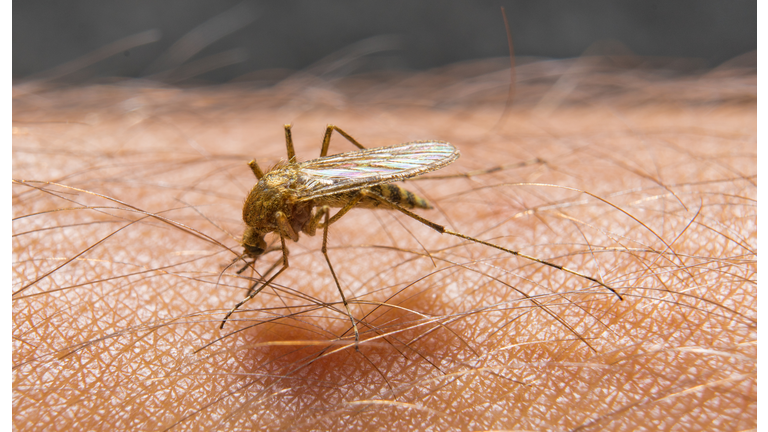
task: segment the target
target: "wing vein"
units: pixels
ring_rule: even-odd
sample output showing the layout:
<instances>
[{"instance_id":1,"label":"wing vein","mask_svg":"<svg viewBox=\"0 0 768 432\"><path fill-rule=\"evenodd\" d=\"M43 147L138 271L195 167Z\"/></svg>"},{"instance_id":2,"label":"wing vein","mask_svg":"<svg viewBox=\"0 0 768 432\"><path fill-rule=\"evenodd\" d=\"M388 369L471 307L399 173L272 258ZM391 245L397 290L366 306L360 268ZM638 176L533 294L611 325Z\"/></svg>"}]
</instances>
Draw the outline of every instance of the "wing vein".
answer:
<instances>
[{"instance_id":1,"label":"wing vein","mask_svg":"<svg viewBox=\"0 0 768 432\"><path fill-rule=\"evenodd\" d=\"M455 161L459 156L458 150L449 143L437 141L425 141L421 142L411 142L393 146L376 148L334 155L299 163L300 183L304 186L294 191L300 202L319 197L356 190L376 185L399 181L439 169Z\"/></svg>"}]
</instances>

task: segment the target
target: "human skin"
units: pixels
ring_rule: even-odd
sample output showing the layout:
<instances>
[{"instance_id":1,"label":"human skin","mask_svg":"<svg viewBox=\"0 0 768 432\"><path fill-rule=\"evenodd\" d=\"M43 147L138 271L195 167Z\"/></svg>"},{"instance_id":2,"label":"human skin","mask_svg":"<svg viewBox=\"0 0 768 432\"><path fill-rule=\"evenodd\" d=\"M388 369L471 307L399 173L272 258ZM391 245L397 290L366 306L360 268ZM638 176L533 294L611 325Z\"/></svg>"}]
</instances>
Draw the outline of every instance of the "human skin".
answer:
<instances>
[{"instance_id":1,"label":"human skin","mask_svg":"<svg viewBox=\"0 0 768 432\"><path fill-rule=\"evenodd\" d=\"M756 102L753 76L735 74L674 81L652 80L619 96L553 102L553 92L518 87L516 104L502 115L504 98L432 106L416 103L411 95L377 103L321 88L249 90L238 87L169 89L146 86L87 86L30 93L18 86L14 98L13 422L16 430L426 430L669 430L744 430L756 427L757 333L756 296ZM417 213L459 232L556 263L602 280L622 294L623 300L590 281L487 247L437 233L406 216L383 210L354 210L329 228L329 256L361 330L358 345L321 251L322 233L288 243L290 267L219 329L224 314L245 295L257 273L249 269L236 276L242 262L228 266L240 252L242 202L256 180L246 164L255 157L265 170L285 156L283 124L292 122L298 160L317 158L325 124L335 123L370 148L427 138L452 142L462 153L460 160L433 175L458 174L503 165L504 170L463 178L410 181L403 186L431 201L436 208ZM333 135L330 154L356 150L339 135ZM263 273L281 254L273 251L254 265Z\"/></svg>"}]
</instances>

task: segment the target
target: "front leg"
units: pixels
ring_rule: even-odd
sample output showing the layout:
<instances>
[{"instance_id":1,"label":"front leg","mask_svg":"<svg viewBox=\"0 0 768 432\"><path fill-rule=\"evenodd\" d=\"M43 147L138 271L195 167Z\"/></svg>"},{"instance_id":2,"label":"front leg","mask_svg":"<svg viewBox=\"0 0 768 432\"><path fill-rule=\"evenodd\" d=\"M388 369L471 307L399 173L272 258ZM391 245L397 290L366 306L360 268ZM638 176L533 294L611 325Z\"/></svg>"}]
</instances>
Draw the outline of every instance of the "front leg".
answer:
<instances>
[{"instance_id":1,"label":"front leg","mask_svg":"<svg viewBox=\"0 0 768 432\"><path fill-rule=\"evenodd\" d=\"M281 211L277 211L275 214L275 219L277 223L279 233L281 237L287 237L297 243L299 239L298 234L293 228L287 216Z\"/></svg>"},{"instance_id":2,"label":"front leg","mask_svg":"<svg viewBox=\"0 0 768 432\"><path fill-rule=\"evenodd\" d=\"M249 289L249 294L241 301L234 306L227 314L222 321L219 329L223 328L229 318L237 309L257 295L262 290L272 282L279 275L289 267L288 256L288 250L285 242L285 238L281 235L280 237L283 254L282 261L282 268L257 289L254 288L259 284L259 281L255 282L253 286Z\"/></svg>"}]
</instances>

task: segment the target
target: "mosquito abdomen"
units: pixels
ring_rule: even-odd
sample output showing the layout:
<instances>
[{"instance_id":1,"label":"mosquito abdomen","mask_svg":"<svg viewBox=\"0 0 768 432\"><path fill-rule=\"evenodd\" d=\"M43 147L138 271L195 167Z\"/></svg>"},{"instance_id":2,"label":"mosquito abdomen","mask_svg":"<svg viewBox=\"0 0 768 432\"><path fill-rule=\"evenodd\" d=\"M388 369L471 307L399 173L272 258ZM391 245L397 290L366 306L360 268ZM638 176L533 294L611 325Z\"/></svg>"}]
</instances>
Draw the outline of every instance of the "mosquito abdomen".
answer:
<instances>
[{"instance_id":1,"label":"mosquito abdomen","mask_svg":"<svg viewBox=\"0 0 768 432\"><path fill-rule=\"evenodd\" d=\"M382 196L388 200L401 206L410 209L418 208L427 209L431 209L432 207L426 200L399 186L394 184L384 184L370 187L368 189ZM380 205L379 201L369 200L374 202L374 207Z\"/></svg>"},{"instance_id":2,"label":"mosquito abdomen","mask_svg":"<svg viewBox=\"0 0 768 432\"><path fill-rule=\"evenodd\" d=\"M393 184L385 184L381 185L367 186L366 190L381 196L389 201L408 209L432 209L433 207L424 199L401 187ZM331 207L343 207L352 200L359 198L360 190L343 192L316 198L314 202L316 206L327 205ZM359 208L380 208L391 209L376 199L369 197L363 197L355 206Z\"/></svg>"}]
</instances>

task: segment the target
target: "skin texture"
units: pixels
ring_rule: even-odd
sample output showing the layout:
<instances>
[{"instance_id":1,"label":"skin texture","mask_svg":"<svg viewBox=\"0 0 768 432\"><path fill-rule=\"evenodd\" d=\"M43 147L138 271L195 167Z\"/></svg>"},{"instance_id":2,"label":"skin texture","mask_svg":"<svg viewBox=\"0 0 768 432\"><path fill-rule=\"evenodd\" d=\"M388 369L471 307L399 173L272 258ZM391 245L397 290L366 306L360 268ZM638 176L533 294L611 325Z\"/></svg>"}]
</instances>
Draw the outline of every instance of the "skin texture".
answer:
<instances>
[{"instance_id":1,"label":"skin texture","mask_svg":"<svg viewBox=\"0 0 768 432\"><path fill-rule=\"evenodd\" d=\"M17 430L419 430L697 430L746 430L756 427L757 376L756 255L756 79L753 71L715 71L704 76L671 78L617 68L579 69L564 63L546 70L519 66L515 104L506 110L505 72L445 70L392 83L350 78L338 84L294 80L264 89L231 86L182 90L135 84L46 88L14 87L13 424ZM329 255L359 326L362 341L356 351L349 322L321 252L322 234L290 242L290 268L218 329L224 314L244 296L257 275L252 269L236 274L243 201L256 180L246 163L255 157L265 171L285 156L283 124L291 121L298 160L316 158L326 123L337 124L368 148L421 139L447 140L462 151L460 160L432 175L459 174L501 165L525 164L473 177L413 181L405 185L436 207L416 213L454 230L560 264L601 279L624 295L624 301L590 281L482 246L439 234L404 215L385 210L353 210L330 228ZM355 150L341 136L333 136L329 154ZM254 265L262 274L281 257L273 251ZM273 235L266 242L280 248Z\"/></svg>"}]
</instances>

